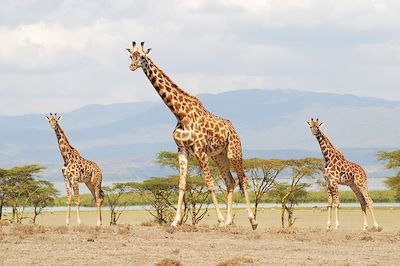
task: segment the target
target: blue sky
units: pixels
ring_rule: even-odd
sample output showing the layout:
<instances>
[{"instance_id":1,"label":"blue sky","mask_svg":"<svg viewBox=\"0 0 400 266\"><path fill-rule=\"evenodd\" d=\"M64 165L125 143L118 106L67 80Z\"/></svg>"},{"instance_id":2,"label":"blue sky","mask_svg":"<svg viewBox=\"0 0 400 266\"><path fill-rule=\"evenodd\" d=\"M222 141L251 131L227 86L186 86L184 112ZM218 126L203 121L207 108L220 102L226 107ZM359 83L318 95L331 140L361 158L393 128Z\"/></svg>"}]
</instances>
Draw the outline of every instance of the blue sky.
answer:
<instances>
[{"instance_id":1,"label":"blue sky","mask_svg":"<svg viewBox=\"0 0 400 266\"><path fill-rule=\"evenodd\" d=\"M1 96L0 115L8 115L30 113L66 112L88 104L106 104L131 101L158 100L156 94L141 71L129 72L129 58L124 50L132 40L140 41L145 40L147 46L153 48L152 58L178 84L192 94L207 92L212 93L240 89L269 89L280 88L378 97L400 101L400 1L216 1L104 1L30 0L22 1L0 0L0 88Z\"/></svg>"}]
</instances>

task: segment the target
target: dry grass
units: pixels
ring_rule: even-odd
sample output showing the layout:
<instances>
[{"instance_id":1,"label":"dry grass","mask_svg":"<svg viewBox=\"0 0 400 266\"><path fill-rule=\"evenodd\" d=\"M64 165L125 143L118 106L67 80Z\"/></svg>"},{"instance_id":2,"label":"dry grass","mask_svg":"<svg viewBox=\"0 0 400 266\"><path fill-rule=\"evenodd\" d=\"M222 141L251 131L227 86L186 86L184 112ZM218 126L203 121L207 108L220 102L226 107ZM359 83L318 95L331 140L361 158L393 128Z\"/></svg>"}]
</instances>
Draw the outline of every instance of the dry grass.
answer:
<instances>
[{"instance_id":1,"label":"dry grass","mask_svg":"<svg viewBox=\"0 0 400 266\"><path fill-rule=\"evenodd\" d=\"M360 264L371 265L383 264L388 265L397 264L400 252L400 231L384 232L363 232L359 230L327 230L313 227L305 228L293 228L285 230L275 227L253 231L249 227L234 226L226 228L203 226L184 226L171 229L167 226L154 226L126 225L97 227L93 226L69 227L61 226L9 225L2 227L0 237L0 261L4 261L3 265L37 264L42 265L69 265L73 264L86 265L100 264L125 265L272 265L280 264L291 265L327 264L332 265Z\"/></svg>"},{"instance_id":2,"label":"dry grass","mask_svg":"<svg viewBox=\"0 0 400 266\"><path fill-rule=\"evenodd\" d=\"M251 258L237 256L231 259L221 262L217 263L216 266L239 266L250 265L254 265L254 260Z\"/></svg>"},{"instance_id":3,"label":"dry grass","mask_svg":"<svg viewBox=\"0 0 400 266\"><path fill-rule=\"evenodd\" d=\"M167 258L157 263L156 262L156 266L181 266L183 265L180 261L173 259Z\"/></svg>"},{"instance_id":4,"label":"dry grass","mask_svg":"<svg viewBox=\"0 0 400 266\"><path fill-rule=\"evenodd\" d=\"M297 212L304 224L298 223L295 228L283 229L276 225L271 225L264 216L276 219L274 211L268 210L260 214L259 227L255 232L250 228L244 211L243 218L238 211L236 225L228 227L217 227L214 216L210 215L205 222L197 226L185 225L174 228L167 225L160 226L155 223L145 221L148 216L135 220L136 224L129 223L113 226L92 226L87 224L79 226L64 226L64 215L55 214L59 222L54 225L35 225L25 224L19 225L0 223L0 265L91 265L98 264L111 265L271 265L397 265L400 258L400 232L399 211L377 211L377 217L385 229L379 233L372 230L362 231L362 215L359 220L353 218L359 213L355 210L343 212L340 230L325 230L326 213L320 214L311 210ZM94 213L90 215L86 214L87 221L97 221ZM46 215L46 219L51 219L52 215ZM350 224L345 221L356 221ZM54 224L51 220L46 223ZM322 221L315 221L316 217Z\"/></svg>"}]
</instances>

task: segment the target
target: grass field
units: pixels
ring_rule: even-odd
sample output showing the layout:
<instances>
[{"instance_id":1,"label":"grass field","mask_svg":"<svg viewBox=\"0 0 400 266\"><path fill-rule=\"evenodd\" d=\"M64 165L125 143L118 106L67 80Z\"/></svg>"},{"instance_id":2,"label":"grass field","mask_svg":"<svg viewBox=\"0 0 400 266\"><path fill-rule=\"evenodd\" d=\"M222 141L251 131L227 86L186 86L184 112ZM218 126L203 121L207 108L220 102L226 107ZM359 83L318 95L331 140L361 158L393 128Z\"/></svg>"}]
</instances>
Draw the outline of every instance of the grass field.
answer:
<instances>
[{"instance_id":1,"label":"grass field","mask_svg":"<svg viewBox=\"0 0 400 266\"><path fill-rule=\"evenodd\" d=\"M161 226L149 222L152 218L146 211L125 211L121 217L119 225L111 227L107 225L109 221L108 212L104 213L104 225L100 227L94 226L96 222L95 212L82 212L83 225L76 226L75 213L73 213L70 226L64 226L65 216L63 212L49 213L39 216L38 225L10 225L6 223L0 223L0 265L93 265L97 264L110 265L187 265L364 265L398 265L400 258L400 208L375 208L378 221L383 228L381 232L370 231L362 232L362 212L357 208L342 209L340 212L341 226L339 230L325 230L327 212L320 209L303 208L295 210L297 219L294 228L282 230L279 226L279 209L263 209L258 216L259 227L255 231L251 230L244 209L235 210L235 225L225 228L219 228L216 224L215 211L211 209L208 216L197 226L182 225L176 230L167 225Z\"/></svg>"},{"instance_id":2,"label":"grass field","mask_svg":"<svg viewBox=\"0 0 400 266\"><path fill-rule=\"evenodd\" d=\"M121 202L125 202L125 204L129 206L146 205L151 204L148 197L144 197L138 193L124 193L121 198ZM368 192L370 196L371 196L375 203L382 202L387 203L391 203L396 202L395 197L395 193L390 190L372 190ZM318 203L327 201L327 191L308 191L304 198L299 199L299 203ZM353 202L358 203L358 200L353 192L345 190L339 190L340 203L348 203ZM91 194L84 194L80 195L81 206L95 206L95 202ZM273 197L267 193L262 199L261 203L280 203L280 199ZM234 192L234 201L237 203L245 203L245 200L243 194L239 192ZM54 206L66 206L66 200L65 196L56 199ZM222 194L218 193L217 196L219 198L219 202L223 202L225 199ZM251 202L254 202L254 192L249 194ZM177 204L177 194L176 198L171 201Z\"/></svg>"},{"instance_id":3,"label":"grass field","mask_svg":"<svg viewBox=\"0 0 400 266\"><path fill-rule=\"evenodd\" d=\"M325 228L327 217L327 212L319 208L297 208L295 211L295 216L297 219L294 226L300 228L313 227ZM380 225L387 231L400 230L400 208L375 208L374 211ZM339 212L340 226L344 228L356 230L362 228L362 214L360 208L342 208ZM259 223L259 228L280 227L280 209L276 208L266 208L264 209L259 209L257 219ZM144 222L152 221L152 217L146 210L140 211L124 211L119 220L118 223L122 224L139 225ZM65 224L66 212L46 212L38 216L37 220L37 224L41 225L60 226ZM245 209L234 209L235 218L234 219L235 224L239 226L250 226L247 218ZM87 225L96 225L96 212L93 211L81 212L81 216L82 224ZM200 225L213 225L217 224L215 209L210 209L205 217L200 223ZM103 226L108 225L110 220L110 211L103 211ZM75 208L72 208L71 215L70 225L76 225L76 215ZM29 223L31 220L24 220L24 223ZM6 218L11 214L6 214L5 217ZM26 213L28 217L31 214ZM368 212L368 219L370 217ZM370 218L369 221L372 225Z\"/></svg>"}]
</instances>

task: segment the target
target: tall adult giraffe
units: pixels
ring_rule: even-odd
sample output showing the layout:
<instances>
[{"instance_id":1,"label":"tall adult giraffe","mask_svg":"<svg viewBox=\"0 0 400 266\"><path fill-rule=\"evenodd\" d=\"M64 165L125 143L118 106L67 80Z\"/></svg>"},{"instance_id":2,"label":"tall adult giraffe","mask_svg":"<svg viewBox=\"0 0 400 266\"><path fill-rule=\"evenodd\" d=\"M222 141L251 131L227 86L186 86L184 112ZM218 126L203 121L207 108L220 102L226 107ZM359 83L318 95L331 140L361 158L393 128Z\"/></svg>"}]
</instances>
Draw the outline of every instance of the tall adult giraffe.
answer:
<instances>
[{"instance_id":1,"label":"tall adult giraffe","mask_svg":"<svg viewBox=\"0 0 400 266\"><path fill-rule=\"evenodd\" d=\"M339 203L338 186L340 184L350 186L350 187L356 195L360 203L363 214L364 223L363 224L363 230L368 229L368 223L366 213L366 208L369 209L372 217L375 229L380 228L375 218L372 208L373 201L368 194L367 177L363 168L357 164L346 160L342 152L335 148L330 141L320 129L320 128L325 123L320 123L318 119L314 120L311 117L311 121L307 121L307 123L310 127L312 134L317 138L325 161L325 166L323 173L327 183L328 189L328 217L327 228L331 229L332 208L332 204L335 209L335 217L336 221L335 225L335 229L337 229L339 225L338 212Z\"/></svg>"},{"instance_id":2,"label":"tall adult giraffe","mask_svg":"<svg viewBox=\"0 0 400 266\"><path fill-rule=\"evenodd\" d=\"M165 103L175 116L177 120L177 124L173 133L173 137L178 147L178 157L180 169L179 193L177 211L174 219L171 225L176 227L181 218L181 210L186 183L187 166L189 153L193 154L197 159L204 173L205 182L211 195L217 214L219 225L230 225L232 222L232 196L235 183L230 171L230 164L236 170L240 186L244 192L248 214L248 217L253 229L256 229L257 223L251 210L250 205L248 191L248 180L243 170L242 163L242 150L239 136L230 121L210 113L203 105L199 99L187 93L176 85L161 69L157 67L149 57L151 49L144 51L144 41L138 46L132 41L132 47L127 49L131 59L130 70L134 71L138 68L142 68L145 74ZM225 222L219 207L214 186L208 163L209 156L213 159L217 165L225 181L228 193L227 196L227 217Z\"/></svg>"},{"instance_id":3,"label":"tall adult giraffe","mask_svg":"<svg viewBox=\"0 0 400 266\"><path fill-rule=\"evenodd\" d=\"M97 164L82 157L77 150L69 142L59 123L62 117L51 113L46 118L55 132L58 142L60 151L64 161L64 165L62 168L66 188L67 206L68 204L67 212L66 225L69 225L71 204L71 185L73 188L75 201L77 208L77 223L81 224L80 215L80 206L79 187L79 183L85 183L95 199L96 203L98 216L97 225L101 225L102 223L101 207L104 195L101 189L102 177L102 172Z\"/></svg>"}]
</instances>

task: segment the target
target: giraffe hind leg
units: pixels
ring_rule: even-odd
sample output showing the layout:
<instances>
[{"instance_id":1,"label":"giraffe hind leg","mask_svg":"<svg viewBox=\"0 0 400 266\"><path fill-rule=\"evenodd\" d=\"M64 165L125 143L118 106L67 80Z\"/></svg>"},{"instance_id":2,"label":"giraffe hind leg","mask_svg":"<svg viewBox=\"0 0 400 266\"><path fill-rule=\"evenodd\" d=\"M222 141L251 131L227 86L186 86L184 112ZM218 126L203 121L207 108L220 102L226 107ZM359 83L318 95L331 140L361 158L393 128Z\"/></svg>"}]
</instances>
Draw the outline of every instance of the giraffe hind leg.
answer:
<instances>
[{"instance_id":1,"label":"giraffe hind leg","mask_svg":"<svg viewBox=\"0 0 400 266\"><path fill-rule=\"evenodd\" d=\"M80 213L80 204L79 187L79 183L77 182L75 182L73 183L74 197L77 210L77 224L79 225L81 224Z\"/></svg>"},{"instance_id":2,"label":"giraffe hind leg","mask_svg":"<svg viewBox=\"0 0 400 266\"><path fill-rule=\"evenodd\" d=\"M245 196L246 206L248 214L248 218L252 227L253 231L257 228L258 224L250 207L250 203L248 189L248 180L243 170L242 160L242 156L240 143L237 139L234 143L237 144L236 146L232 144L234 142L230 142L228 146L228 157L231 163L236 171L239 181L240 186Z\"/></svg>"},{"instance_id":3,"label":"giraffe hind leg","mask_svg":"<svg viewBox=\"0 0 400 266\"><path fill-rule=\"evenodd\" d=\"M208 155L204 152L197 152L196 155L198 161L203 171L207 187L210 192L215 209L217 213L217 218L220 226L225 226L224 218L223 217L219 207L218 201L216 196L214 184L212 178L208 164Z\"/></svg>"},{"instance_id":4,"label":"giraffe hind leg","mask_svg":"<svg viewBox=\"0 0 400 266\"><path fill-rule=\"evenodd\" d=\"M374 228L374 229L379 231L382 230L382 229L377 222L373 211L373 201L368 194L368 192L366 188L365 188L361 190L361 192L366 202L366 205L370 212L373 220Z\"/></svg>"},{"instance_id":5,"label":"giraffe hind leg","mask_svg":"<svg viewBox=\"0 0 400 266\"><path fill-rule=\"evenodd\" d=\"M227 157L226 152L225 152L218 155L212 157L214 161L217 165L225 182L227 189L227 214L225 222L225 225L230 225L232 222L232 214L233 192L235 184L235 182L230 171L229 166L229 161Z\"/></svg>"},{"instance_id":6,"label":"giraffe hind leg","mask_svg":"<svg viewBox=\"0 0 400 266\"><path fill-rule=\"evenodd\" d=\"M360 203L362 212L363 212L363 230L367 230L368 228L368 224L366 211L367 203L364 197L359 188L355 185L352 185L350 186L353 191L357 197Z\"/></svg>"},{"instance_id":7,"label":"giraffe hind leg","mask_svg":"<svg viewBox=\"0 0 400 266\"><path fill-rule=\"evenodd\" d=\"M94 185L90 182L85 182L86 186L87 186L96 202L97 212L98 219L97 220L97 224L98 226L102 225L102 219L101 208L103 201L104 196L104 192L100 189L100 185Z\"/></svg>"}]
</instances>

